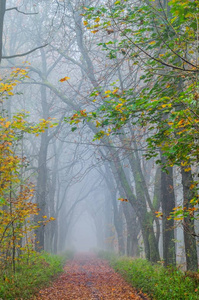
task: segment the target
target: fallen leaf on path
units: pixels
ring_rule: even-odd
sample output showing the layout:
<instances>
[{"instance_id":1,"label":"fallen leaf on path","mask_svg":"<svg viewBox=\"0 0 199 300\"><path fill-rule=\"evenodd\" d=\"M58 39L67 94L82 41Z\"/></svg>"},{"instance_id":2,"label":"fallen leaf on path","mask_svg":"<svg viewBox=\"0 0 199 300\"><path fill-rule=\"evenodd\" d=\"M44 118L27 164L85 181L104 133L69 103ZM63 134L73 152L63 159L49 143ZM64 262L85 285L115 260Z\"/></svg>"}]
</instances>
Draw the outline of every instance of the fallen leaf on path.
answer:
<instances>
[{"instance_id":1,"label":"fallen leaf on path","mask_svg":"<svg viewBox=\"0 0 199 300\"><path fill-rule=\"evenodd\" d=\"M44 289L39 292L37 297L33 299L40 300L100 300L104 299L111 300L139 300L148 299L143 295L141 295L133 288L118 274L111 268L105 260L98 259L94 256L84 255L77 255L75 259L67 263L64 269L66 271L58 279L53 282L51 286Z\"/></svg>"}]
</instances>

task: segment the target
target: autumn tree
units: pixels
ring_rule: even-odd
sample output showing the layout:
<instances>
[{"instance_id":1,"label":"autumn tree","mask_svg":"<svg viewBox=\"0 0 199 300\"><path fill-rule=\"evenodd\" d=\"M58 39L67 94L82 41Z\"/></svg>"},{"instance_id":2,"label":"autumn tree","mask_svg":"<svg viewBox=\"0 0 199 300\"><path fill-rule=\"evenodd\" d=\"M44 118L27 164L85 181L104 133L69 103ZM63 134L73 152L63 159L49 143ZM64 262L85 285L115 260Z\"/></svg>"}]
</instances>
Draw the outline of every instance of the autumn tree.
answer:
<instances>
[{"instance_id":1,"label":"autumn tree","mask_svg":"<svg viewBox=\"0 0 199 300\"><path fill-rule=\"evenodd\" d=\"M86 16L85 26L95 34L103 32L110 37L108 41L100 44L106 52L110 59L117 59L118 53L140 67L141 90L127 89L122 90L115 85L115 89L104 92L103 97L107 98L97 111L86 112L84 117L79 112L72 117L72 122L85 117L88 121L97 120L97 128L104 127L94 135L97 139L116 132L130 121L134 125L138 124L142 127L147 127L149 134L147 140L147 158L156 157L160 149L162 158L157 158L156 163L161 163L164 169L176 165L181 167L182 183L184 191L184 202L181 210L176 211L176 220L183 220L187 265L187 269L197 269L196 247L194 225L194 212L197 201L195 175L190 172L196 170L198 146L196 142L198 129L197 125L198 121L197 104L198 87L197 78L198 69L197 58L197 21L198 3L185 1L181 3L170 1L157 4L150 1L141 1L135 4L130 1L116 1L105 6L85 8ZM92 96L94 102L100 91L99 89ZM113 40L111 36L117 33L118 38ZM173 199L169 211L175 216L171 210L174 204ZM167 204L163 200L163 210ZM172 228L173 224L168 222L168 226ZM171 219L167 215L165 220ZM167 210L163 212L169 214ZM170 240L174 239L171 235Z\"/></svg>"},{"instance_id":2,"label":"autumn tree","mask_svg":"<svg viewBox=\"0 0 199 300\"><path fill-rule=\"evenodd\" d=\"M28 258L34 249L34 230L42 224L43 225L48 222L33 223L33 217L38 214L38 207L32 200L34 193L34 187L30 180L25 177L22 171L26 163L26 157L18 155L17 150L20 144L20 141L25 134L38 134L45 131L47 127L53 125L49 120L43 120L36 124L27 121L26 119L28 115L24 112L17 113L12 116L7 116L6 110L2 108L5 100L7 102L7 98L14 95L14 89L19 80L22 80L28 76L26 70L17 68L7 75L3 74L4 78L2 79L0 84L1 102L0 127L1 142L0 149L0 187L0 248L1 262L3 269L7 264L11 264L14 272L15 270L16 261L19 261L22 257L24 253L28 253Z\"/></svg>"}]
</instances>

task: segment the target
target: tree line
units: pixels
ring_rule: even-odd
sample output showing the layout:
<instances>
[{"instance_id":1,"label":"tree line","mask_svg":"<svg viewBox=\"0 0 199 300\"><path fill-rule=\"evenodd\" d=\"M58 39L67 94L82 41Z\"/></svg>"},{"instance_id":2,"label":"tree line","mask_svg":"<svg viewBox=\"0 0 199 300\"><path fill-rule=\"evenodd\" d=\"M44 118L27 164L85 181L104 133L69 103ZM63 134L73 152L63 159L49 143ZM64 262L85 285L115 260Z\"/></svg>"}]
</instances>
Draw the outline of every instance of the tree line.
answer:
<instances>
[{"instance_id":1,"label":"tree line","mask_svg":"<svg viewBox=\"0 0 199 300\"><path fill-rule=\"evenodd\" d=\"M109 1L65 1L40 1L19 3L19 7L1 2L2 59L1 100L2 136L10 134L11 138L1 143L1 177L2 183L1 218L1 252L12 260L31 247L39 251L43 249L52 252L62 251L69 243L70 233L85 209L93 219L99 247L111 250L116 248L119 253L134 256L142 255L152 262L163 260L165 266L186 261L186 269L197 270L198 166L198 2L185 1ZM21 213L24 201L31 207L34 217L27 213L16 217L16 212ZM14 169L4 170L4 158L16 160ZM16 111L30 111L29 120L26 124L26 113L15 116ZM28 177L34 185L34 191L24 183ZM30 220L31 233L27 233L24 229ZM25 236L30 240L25 248ZM30 133L39 135L35 140ZM179 259L181 246L184 251ZM12 243L12 251L7 249ZM15 71L9 71L13 66Z\"/></svg>"}]
</instances>

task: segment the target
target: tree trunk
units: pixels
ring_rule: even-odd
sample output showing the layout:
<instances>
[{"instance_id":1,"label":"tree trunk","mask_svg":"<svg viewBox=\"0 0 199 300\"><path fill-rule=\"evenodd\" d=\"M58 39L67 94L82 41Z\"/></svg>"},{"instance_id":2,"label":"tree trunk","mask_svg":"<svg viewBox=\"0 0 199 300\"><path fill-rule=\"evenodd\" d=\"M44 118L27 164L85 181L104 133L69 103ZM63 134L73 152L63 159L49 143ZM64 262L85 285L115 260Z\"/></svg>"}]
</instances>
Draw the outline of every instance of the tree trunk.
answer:
<instances>
[{"instance_id":1,"label":"tree trunk","mask_svg":"<svg viewBox=\"0 0 199 300\"><path fill-rule=\"evenodd\" d=\"M161 193L162 211L163 215L162 224L163 246L163 256L164 264L165 266L170 265L175 265L176 263L176 257L174 235L174 222L173 218L170 220L167 219L170 213L173 212L173 208L175 207L175 199L173 181L173 170L172 166L167 168L168 173L161 171ZM164 164L165 160L166 161L164 157L161 158Z\"/></svg>"},{"instance_id":2,"label":"tree trunk","mask_svg":"<svg viewBox=\"0 0 199 300\"><path fill-rule=\"evenodd\" d=\"M54 225L55 226L55 230L54 235L55 233L54 238L53 249L53 253L56 254L58 253L58 241L59 227L58 216L57 214L56 219Z\"/></svg>"},{"instance_id":3,"label":"tree trunk","mask_svg":"<svg viewBox=\"0 0 199 300\"><path fill-rule=\"evenodd\" d=\"M114 192L112 196L112 201L114 213L114 225L117 233L118 241L118 250L119 254L125 255L125 248L123 232L123 220L122 215L119 210L117 205L116 196Z\"/></svg>"},{"instance_id":4,"label":"tree trunk","mask_svg":"<svg viewBox=\"0 0 199 300\"><path fill-rule=\"evenodd\" d=\"M183 222L184 230L184 240L185 246L186 264L187 270L196 271L197 271L198 267L197 249L196 245L195 232L194 222L192 210L189 215L185 217L184 218ZM193 206L190 204L190 200L194 198L196 196L194 190L189 188L191 185L193 181L191 171L186 172L184 167L182 167L181 170L182 177L183 193L183 206L186 207L186 211Z\"/></svg>"},{"instance_id":5,"label":"tree trunk","mask_svg":"<svg viewBox=\"0 0 199 300\"><path fill-rule=\"evenodd\" d=\"M112 228L113 224L112 225L113 220L112 215L112 210L110 198L110 193L107 193L107 196L105 200L105 234L104 239L105 237L104 246L105 250L109 251L113 251L113 232Z\"/></svg>"},{"instance_id":6,"label":"tree trunk","mask_svg":"<svg viewBox=\"0 0 199 300\"><path fill-rule=\"evenodd\" d=\"M133 207L139 220L143 237L145 253L147 259L153 262L157 262L160 258L159 254L158 245L155 235L153 225L153 220L152 213L147 212L147 207L146 203L145 198L142 192L142 185L140 184L140 180L139 173L134 173L136 177L135 179L136 183L136 197L133 193L125 174L120 161L119 160L115 161L114 160L115 169L112 170L115 175L117 171L117 175L119 178L119 180L128 200Z\"/></svg>"},{"instance_id":7,"label":"tree trunk","mask_svg":"<svg viewBox=\"0 0 199 300\"><path fill-rule=\"evenodd\" d=\"M47 154L49 142L48 133L48 129L46 129L44 133L41 134L41 141L39 153L38 164L38 176L37 180L36 197L36 202L38 206L39 210L39 214L35 217L35 221L38 222L44 221L43 216L47 215L46 214L47 186ZM36 229L35 234L36 232L36 247L35 247L37 251L41 251L44 250L44 237L45 227L46 226L42 225L40 227ZM42 86L41 87L41 94L43 117L46 120L49 116L48 106L47 99L46 87ZM43 58L42 62L44 66L45 64L45 58Z\"/></svg>"},{"instance_id":8,"label":"tree trunk","mask_svg":"<svg viewBox=\"0 0 199 300\"><path fill-rule=\"evenodd\" d=\"M39 155L38 168L38 177L37 181L36 198L36 202L39 209L39 214L35 217L35 221L40 223L43 219L44 221L43 216L45 216L46 210L45 211L46 201L46 194L47 174L47 169L46 165L47 155L47 132L44 132L41 137L41 143ZM42 225L35 230L36 238L36 247L35 247L37 251L41 251L44 250L44 228L46 228Z\"/></svg>"},{"instance_id":9,"label":"tree trunk","mask_svg":"<svg viewBox=\"0 0 199 300\"><path fill-rule=\"evenodd\" d=\"M0 3L0 64L1 62L2 56L3 40L3 30L4 18L6 7L6 0L1 0Z\"/></svg>"},{"instance_id":10,"label":"tree trunk","mask_svg":"<svg viewBox=\"0 0 199 300\"><path fill-rule=\"evenodd\" d=\"M129 203L123 203L123 206L122 204L124 215L126 220L127 228L127 247L126 252L128 256L136 257L140 256L139 255L138 234L140 230L140 227L137 220L136 219L136 215L131 204Z\"/></svg>"}]
</instances>

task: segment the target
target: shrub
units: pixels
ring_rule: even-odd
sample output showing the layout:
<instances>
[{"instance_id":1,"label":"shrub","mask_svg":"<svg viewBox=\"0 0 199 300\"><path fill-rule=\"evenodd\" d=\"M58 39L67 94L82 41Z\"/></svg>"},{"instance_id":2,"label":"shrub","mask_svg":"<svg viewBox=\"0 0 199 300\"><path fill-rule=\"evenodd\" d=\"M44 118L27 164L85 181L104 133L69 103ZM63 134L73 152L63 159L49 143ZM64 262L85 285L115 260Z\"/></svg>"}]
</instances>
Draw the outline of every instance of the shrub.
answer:
<instances>
[{"instance_id":1,"label":"shrub","mask_svg":"<svg viewBox=\"0 0 199 300\"><path fill-rule=\"evenodd\" d=\"M43 252L45 253L39 254L32 254L28 264L24 259L18 266L14 275L10 269L0 271L0 299L9 300L30 299L32 295L36 292L41 288L46 285L56 276L63 271L63 265L65 261L71 258L71 253L67 253L61 256L53 255Z\"/></svg>"}]
</instances>

